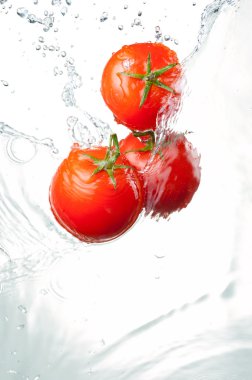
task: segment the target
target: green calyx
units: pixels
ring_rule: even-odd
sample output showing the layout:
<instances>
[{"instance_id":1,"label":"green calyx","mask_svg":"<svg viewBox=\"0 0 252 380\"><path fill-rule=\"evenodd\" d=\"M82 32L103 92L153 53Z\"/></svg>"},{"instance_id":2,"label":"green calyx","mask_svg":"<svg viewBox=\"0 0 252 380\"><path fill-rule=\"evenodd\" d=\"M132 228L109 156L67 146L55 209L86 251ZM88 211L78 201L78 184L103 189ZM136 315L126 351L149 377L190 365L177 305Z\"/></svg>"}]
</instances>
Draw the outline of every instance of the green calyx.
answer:
<instances>
[{"instance_id":1,"label":"green calyx","mask_svg":"<svg viewBox=\"0 0 252 380\"><path fill-rule=\"evenodd\" d=\"M102 171L106 171L111 180L113 184L114 188L116 188L116 181L114 175L114 171L117 169L128 169L132 167L125 165L115 165L116 161L120 155L120 151L119 146L118 139L116 134L111 134L109 142L109 146L106 152L104 159L99 159L91 155L87 154L84 155L88 157L89 157L97 167L92 174L92 176Z\"/></svg>"},{"instance_id":2,"label":"green calyx","mask_svg":"<svg viewBox=\"0 0 252 380\"><path fill-rule=\"evenodd\" d=\"M154 85L158 87L162 88L168 91L168 92L175 93L175 90L161 82L157 79L158 77L174 67L179 63L174 63L154 71L151 70L151 55L149 52L147 60L147 69L146 74L141 74L126 72L121 72L117 74L119 74L127 76L133 78L145 81L145 85L143 94L140 103L139 107L141 108L145 102L147 98L151 88Z\"/></svg>"}]
</instances>

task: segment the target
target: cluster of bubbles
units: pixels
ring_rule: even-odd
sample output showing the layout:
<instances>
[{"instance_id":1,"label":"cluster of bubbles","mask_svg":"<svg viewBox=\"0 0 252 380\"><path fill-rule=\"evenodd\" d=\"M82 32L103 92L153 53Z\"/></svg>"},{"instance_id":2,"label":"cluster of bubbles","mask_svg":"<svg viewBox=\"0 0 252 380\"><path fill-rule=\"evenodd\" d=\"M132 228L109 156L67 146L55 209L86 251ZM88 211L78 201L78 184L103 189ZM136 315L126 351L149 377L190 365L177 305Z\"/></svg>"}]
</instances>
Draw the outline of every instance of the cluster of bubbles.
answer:
<instances>
[{"instance_id":1,"label":"cluster of bubbles","mask_svg":"<svg viewBox=\"0 0 252 380\"><path fill-rule=\"evenodd\" d=\"M29 22L33 24L34 23L38 23L42 25L43 25L43 30L46 32L50 30L53 27L54 23L54 16L53 12L49 13L46 10L44 16L44 18L38 17L35 14L29 13L28 9L24 8L25 7L21 7L17 9L17 13L20 17L25 19Z\"/></svg>"},{"instance_id":2,"label":"cluster of bubbles","mask_svg":"<svg viewBox=\"0 0 252 380\"><path fill-rule=\"evenodd\" d=\"M176 45L180 44L179 43L177 39L173 38L170 35L166 34L164 36L161 30L160 26L156 26L155 29L155 41L158 42L162 42L167 41L165 42L169 41L172 42Z\"/></svg>"},{"instance_id":3,"label":"cluster of bubbles","mask_svg":"<svg viewBox=\"0 0 252 380\"><path fill-rule=\"evenodd\" d=\"M78 74L74 65L74 61L73 58L67 58L65 66L67 71L68 81L64 87L62 94L62 99L67 107L71 107L76 106L75 90L81 87L82 85L82 79L80 75Z\"/></svg>"},{"instance_id":4,"label":"cluster of bubbles","mask_svg":"<svg viewBox=\"0 0 252 380\"><path fill-rule=\"evenodd\" d=\"M55 18L54 16L54 12L48 12L47 9L44 13L44 17L39 17L32 13L31 12L30 14L28 9L24 7L21 7L17 9L17 13L21 18L25 19L30 23L38 23L42 25L43 25L43 30L46 32L50 30L54 25ZM61 10L60 11L63 17L66 15L68 11L68 7L66 7L71 5L71 0L65 0L65 2L66 6L62 6ZM52 0L51 4L53 5L51 6L61 6L62 4L62 0ZM38 0L34 0L34 5L38 4Z\"/></svg>"}]
</instances>

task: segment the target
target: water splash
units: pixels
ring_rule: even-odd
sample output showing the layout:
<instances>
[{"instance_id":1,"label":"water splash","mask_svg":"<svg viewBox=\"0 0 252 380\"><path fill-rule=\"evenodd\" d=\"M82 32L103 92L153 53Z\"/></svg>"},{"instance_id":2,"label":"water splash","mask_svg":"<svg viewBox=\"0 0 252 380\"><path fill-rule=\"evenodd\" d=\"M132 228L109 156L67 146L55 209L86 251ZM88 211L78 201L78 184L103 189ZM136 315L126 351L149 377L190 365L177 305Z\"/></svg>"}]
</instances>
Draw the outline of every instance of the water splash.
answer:
<instances>
[{"instance_id":1,"label":"water splash","mask_svg":"<svg viewBox=\"0 0 252 380\"><path fill-rule=\"evenodd\" d=\"M24 163L28 162L35 157L37 150L37 146L43 146L49 149L53 154L57 154L58 150L54 144L53 140L50 138L39 139L33 136L28 135L13 128L3 122L0 122L0 135L10 138L7 146L7 150L10 158L17 162ZM22 156L28 154L28 158L22 158ZM24 147L25 151L22 151Z\"/></svg>"}]
</instances>

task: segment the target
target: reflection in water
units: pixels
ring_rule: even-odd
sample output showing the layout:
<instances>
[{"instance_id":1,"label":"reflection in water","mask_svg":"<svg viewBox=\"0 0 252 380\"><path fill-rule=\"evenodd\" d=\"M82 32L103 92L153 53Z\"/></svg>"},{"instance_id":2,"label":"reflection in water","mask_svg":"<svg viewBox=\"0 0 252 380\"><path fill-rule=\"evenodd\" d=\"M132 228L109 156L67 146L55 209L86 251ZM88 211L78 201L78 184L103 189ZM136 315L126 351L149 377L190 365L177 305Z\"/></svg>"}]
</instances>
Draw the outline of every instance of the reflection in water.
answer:
<instances>
[{"instance_id":1,"label":"reflection in water","mask_svg":"<svg viewBox=\"0 0 252 380\"><path fill-rule=\"evenodd\" d=\"M233 1L216 0L206 7L201 18L201 26L196 45L183 60L187 77L184 100L177 115L168 115L169 126L196 131L195 141L202 153L203 183L198 195L190 208L174 216L169 222L142 220L125 236L111 244L87 247L62 230L55 222L51 214L48 201L48 187L55 169L65 152L65 146L52 127L39 130L9 121L5 113L0 127L0 337L0 378L4 380L14 379L37 380L69 379L126 380L183 380L205 379L210 380L251 380L252 346L249 255L251 246L250 229L251 221L250 170L252 162L250 153L251 133L249 127L250 91L247 78L237 70L240 55L244 55L244 71L251 66L247 50L241 43L247 35L250 25L251 4L248 0L241 3ZM68 67L53 61L53 66L59 65L59 70L53 70L62 107L68 106L66 138L70 140L68 148L75 140L85 145L106 140L112 124L101 117L97 106L96 112L82 111L79 93L89 83L77 57L74 62L68 60ZM40 54L58 53L62 59L63 45L58 50L53 28L60 28L71 13L75 20L79 10L68 2L59 1L52 4L54 15L33 12L32 8L19 15L19 28L39 28L39 34L46 28L46 49L40 36ZM118 17L113 21L113 12L102 4L96 16L104 29L115 22L118 33L127 33L127 24ZM140 19L129 27L137 34L145 24L146 2L141 15L129 15L132 20ZM13 91L14 79L3 76L1 82L0 91ZM1 1L1 17L11 17L11 9L8 1ZM164 26L154 29L156 38L169 42ZM220 23L224 25L231 35L227 40L217 33L221 31ZM160 129L167 127L167 115L161 115ZM133 5L124 4L119 11L129 12ZM63 15L62 8L67 6L68 12ZM218 64L218 70L213 70L214 63ZM48 20L54 16L53 25ZM13 112L13 108L9 113L10 121ZM54 34L50 44L50 32ZM36 37L34 53L38 42Z\"/></svg>"}]
</instances>

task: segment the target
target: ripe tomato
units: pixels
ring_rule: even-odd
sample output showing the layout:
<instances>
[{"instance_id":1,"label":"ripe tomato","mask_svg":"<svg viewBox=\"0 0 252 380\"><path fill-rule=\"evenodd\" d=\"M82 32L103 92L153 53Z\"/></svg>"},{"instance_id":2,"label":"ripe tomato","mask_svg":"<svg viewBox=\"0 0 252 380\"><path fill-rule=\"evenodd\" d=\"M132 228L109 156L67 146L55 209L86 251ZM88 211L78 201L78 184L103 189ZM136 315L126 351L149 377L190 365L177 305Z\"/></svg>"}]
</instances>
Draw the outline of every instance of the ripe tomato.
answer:
<instances>
[{"instance_id":1,"label":"ripe tomato","mask_svg":"<svg viewBox=\"0 0 252 380\"><path fill-rule=\"evenodd\" d=\"M141 174L144 190L144 206L148 215L167 217L172 213L180 210L188 205L199 186L201 173L200 166L200 158L196 151L183 134L169 133L157 151L150 144L150 150L146 150L146 141L142 142L138 138L131 134L120 142L120 149L126 156L132 166L136 167Z\"/></svg>"},{"instance_id":2,"label":"ripe tomato","mask_svg":"<svg viewBox=\"0 0 252 380\"><path fill-rule=\"evenodd\" d=\"M157 113L170 97L177 96L175 88L175 84L181 74L181 70L176 53L161 43L152 43L138 43L124 46L111 57L104 68L101 85L101 92L105 102L113 113L117 122L123 124L131 129L142 130L155 129Z\"/></svg>"},{"instance_id":3,"label":"ripe tomato","mask_svg":"<svg viewBox=\"0 0 252 380\"><path fill-rule=\"evenodd\" d=\"M78 147L74 147L67 158L62 162L52 180L49 197L52 211L58 222L67 230L76 237L83 241L90 243L98 243L108 241L118 237L131 227L137 219L142 209L143 198L142 197L142 190L137 172L134 168L129 167L129 163L124 155L120 155L118 148L111 147L111 144L109 148L103 147L82 150Z\"/></svg>"}]
</instances>

